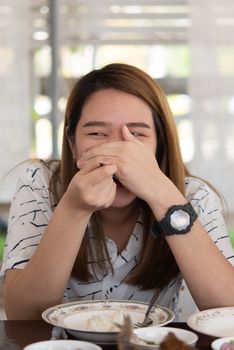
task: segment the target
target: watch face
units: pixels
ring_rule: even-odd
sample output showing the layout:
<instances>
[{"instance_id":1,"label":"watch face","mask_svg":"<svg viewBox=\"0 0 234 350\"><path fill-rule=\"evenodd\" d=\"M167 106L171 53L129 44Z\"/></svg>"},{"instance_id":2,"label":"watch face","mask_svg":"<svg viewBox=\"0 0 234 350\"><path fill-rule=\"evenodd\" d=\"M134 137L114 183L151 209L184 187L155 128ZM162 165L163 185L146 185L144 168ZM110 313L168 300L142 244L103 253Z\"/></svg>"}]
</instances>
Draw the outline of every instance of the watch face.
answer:
<instances>
[{"instance_id":1,"label":"watch face","mask_svg":"<svg viewBox=\"0 0 234 350\"><path fill-rule=\"evenodd\" d=\"M177 210L176 210L171 214L170 219L170 223L172 227L178 230L182 230L186 229L189 226L190 222L190 218L189 214L185 211L181 209Z\"/></svg>"}]
</instances>

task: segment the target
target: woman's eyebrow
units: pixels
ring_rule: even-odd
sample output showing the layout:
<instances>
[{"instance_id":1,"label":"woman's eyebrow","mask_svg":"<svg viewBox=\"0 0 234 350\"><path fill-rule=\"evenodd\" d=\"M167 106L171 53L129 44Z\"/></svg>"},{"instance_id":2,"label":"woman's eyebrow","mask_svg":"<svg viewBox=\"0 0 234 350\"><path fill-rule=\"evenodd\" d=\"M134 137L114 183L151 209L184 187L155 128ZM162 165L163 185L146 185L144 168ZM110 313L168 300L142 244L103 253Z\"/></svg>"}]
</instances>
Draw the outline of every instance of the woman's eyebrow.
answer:
<instances>
[{"instance_id":1,"label":"woman's eyebrow","mask_svg":"<svg viewBox=\"0 0 234 350\"><path fill-rule=\"evenodd\" d=\"M129 127L138 127L151 129L150 125L146 124L148 123L142 122L133 122L129 123L126 123L126 126Z\"/></svg>"},{"instance_id":2,"label":"woman's eyebrow","mask_svg":"<svg viewBox=\"0 0 234 350\"><path fill-rule=\"evenodd\" d=\"M101 126L107 127L111 126L111 123L110 122L98 121L89 121L85 123L84 123L82 127L86 127Z\"/></svg>"}]
</instances>

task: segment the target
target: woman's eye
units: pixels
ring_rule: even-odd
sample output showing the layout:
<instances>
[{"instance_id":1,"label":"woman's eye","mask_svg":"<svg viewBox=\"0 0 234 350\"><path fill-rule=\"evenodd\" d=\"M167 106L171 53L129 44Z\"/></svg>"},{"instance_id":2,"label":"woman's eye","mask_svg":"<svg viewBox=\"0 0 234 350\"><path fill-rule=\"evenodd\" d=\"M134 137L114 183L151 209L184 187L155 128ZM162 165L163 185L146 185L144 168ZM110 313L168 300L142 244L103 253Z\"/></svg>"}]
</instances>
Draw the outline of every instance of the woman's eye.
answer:
<instances>
[{"instance_id":1,"label":"woman's eye","mask_svg":"<svg viewBox=\"0 0 234 350\"><path fill-rule=\"evenodd\" d=\"M100 132L93 132L91 133L88 134L92 136L102 137L107 136L105 133Z\"/></svg>"},{"instance_id":2,"label":"woman's eye","mask_svg":"<svg viewBox=\"0 0 234 350\"><path fill-rule=\"evenodd\" d=\"M132 131L131 134L136 137L138 137L142 136L142 137L145 135L139 132L136 132Z\"/></svg>"}]
</instances>

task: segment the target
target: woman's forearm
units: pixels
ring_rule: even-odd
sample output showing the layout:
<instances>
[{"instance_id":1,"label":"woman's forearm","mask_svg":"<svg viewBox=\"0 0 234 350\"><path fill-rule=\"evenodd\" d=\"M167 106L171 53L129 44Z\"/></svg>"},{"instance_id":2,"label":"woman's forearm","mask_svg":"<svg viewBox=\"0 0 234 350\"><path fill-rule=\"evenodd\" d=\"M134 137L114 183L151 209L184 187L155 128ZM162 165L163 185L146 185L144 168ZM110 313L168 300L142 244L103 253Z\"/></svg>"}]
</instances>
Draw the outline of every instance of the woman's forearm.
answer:
<instances>
[{"instance_id":1,"label":"woman's forearm","mask_svg":"<svg viewBox=\"0 0 234 350\"><path fill-rule=\"evenodd\" d=\"M182 274L199 309L205 309L224 306L234 306L234 268L218 249L204 229L198 219L194 224L190 232L185 235L181 235L171 236L166 239L174 255Z\"/></svg>"},{"instance_id":2,"label":"woman's forearm","mask_svg":"<svg viewBox=\"0 0 234 350\"><path fill-rule=\"evenodd\" d=\"M23 270L9 270L6 277L5 294L5 305L8 318L17 319L35 319L40 318L42 311L46 308L61 302L66 285L69 278L88 223L91 215L74 210L67 206L63 198L56 209L44 235L33 257Z\"/></svg>"},{"instance_id":3,"label":"woman's forearm","mask_svg":"<svg viewBox=\"0 0 234 350\"><path fill-rule=\"evenodd\" d=\"M234 304L234 268L216 246L207 233L198 219L197 219L188 233L184 234L177 234L166 236L166 239L182 274L198 307L204 309L221 306L229 306ZM182 205L187 202L186 198L177 190L173 184L168 185L161 188L161 197L157 200L153 199L151 202L151 207L158 222L165 216L168 209L174 205Z\"/></svg>"}]
</instances>

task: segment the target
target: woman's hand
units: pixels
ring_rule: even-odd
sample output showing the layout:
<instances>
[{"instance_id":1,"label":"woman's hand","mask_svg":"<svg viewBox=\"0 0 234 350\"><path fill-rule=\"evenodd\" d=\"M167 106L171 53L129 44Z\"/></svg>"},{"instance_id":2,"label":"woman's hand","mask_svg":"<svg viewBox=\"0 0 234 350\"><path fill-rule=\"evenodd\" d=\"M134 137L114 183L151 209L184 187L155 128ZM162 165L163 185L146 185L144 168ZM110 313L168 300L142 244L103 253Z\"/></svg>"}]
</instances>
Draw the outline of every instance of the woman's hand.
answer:
<instances>
[{"instance_id":1,"label":"woman's hand","mask_svg":"<svg viewBox=\"0 0 234 350\"><path fill-rule=\"evenodd\" d=\"M155 150L150 149L149 145L139 140L135 136L131 134L126 125L123 125L122 130L122 141L105 142L86 151L82 156L81 161L84 165L87 162L102 162L107 158L111 160L116 165L117 169L115 173L116 178L121 182L123 186L140 198L146 201L148 201L152 195L152 188L155 188L155 184L160 181L160 178L167 179L165 175L161 171L158 166L155 156Z\"/></svg>"},{"instance_id":2,"label":"woman's hand","mask_svg":"<svg viewBox=\"0 0 234 350\"><path fill-rule=\"evenodd\" d=\"M69 204L73 206L82 211L91 213L95 211L109 207L113 201L115 197L116 191L116 185L113 180L113 176L118 169L111 159L102 159L102 161L97 157L86 162L77 161L77 166L82 169L74 176L69 185L66 194L64 195Z\"/></svg>"}]
</instances>

